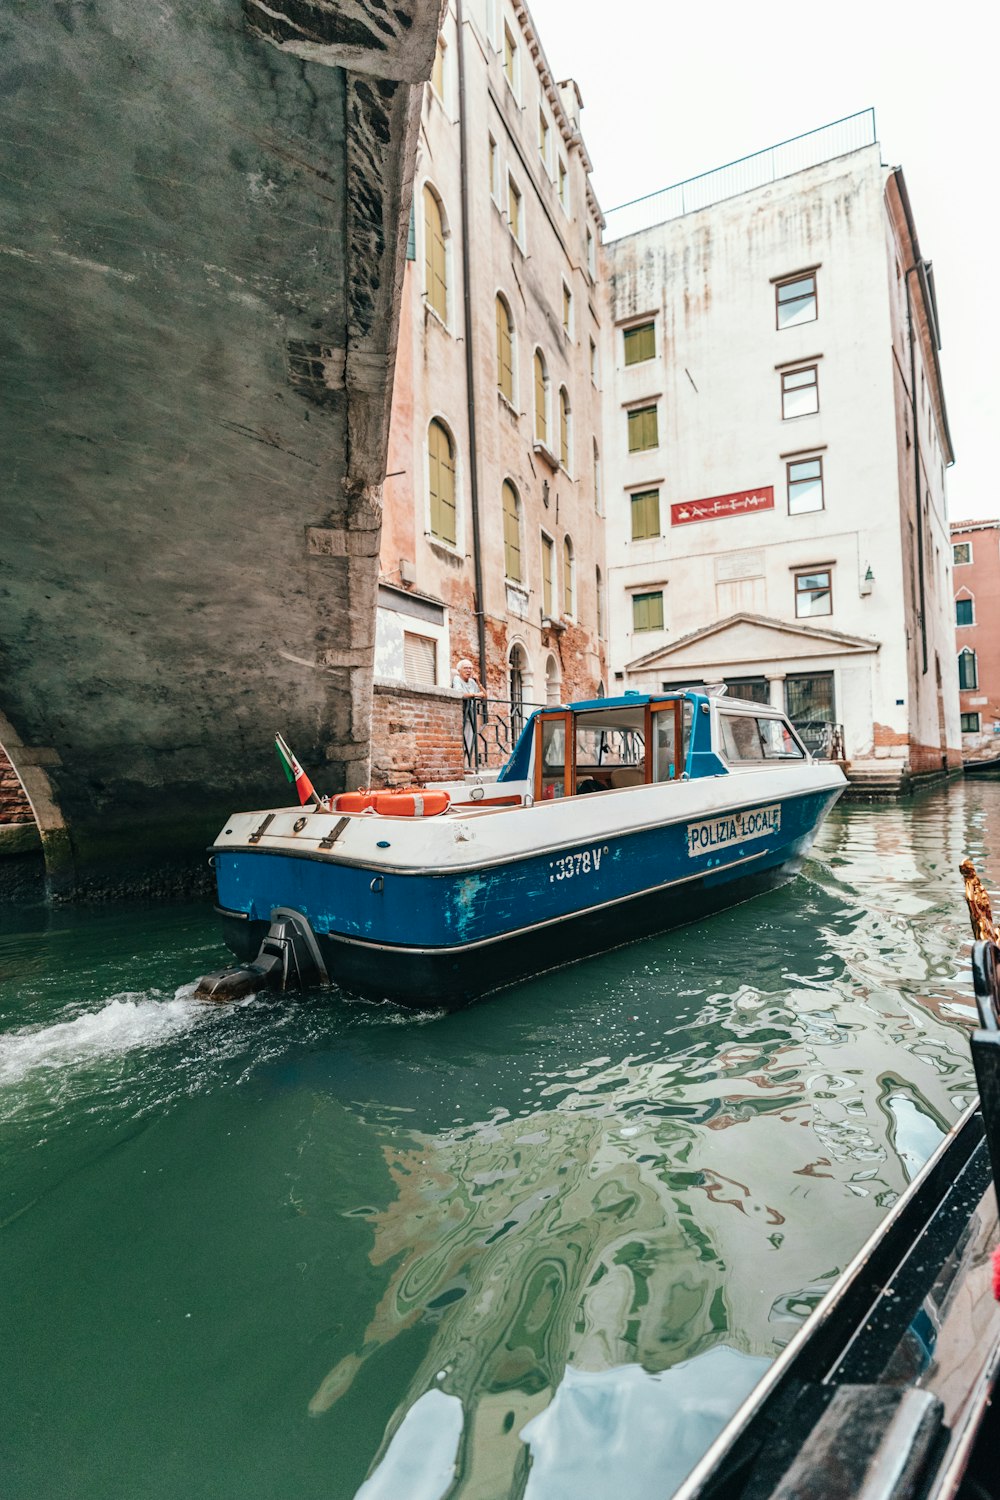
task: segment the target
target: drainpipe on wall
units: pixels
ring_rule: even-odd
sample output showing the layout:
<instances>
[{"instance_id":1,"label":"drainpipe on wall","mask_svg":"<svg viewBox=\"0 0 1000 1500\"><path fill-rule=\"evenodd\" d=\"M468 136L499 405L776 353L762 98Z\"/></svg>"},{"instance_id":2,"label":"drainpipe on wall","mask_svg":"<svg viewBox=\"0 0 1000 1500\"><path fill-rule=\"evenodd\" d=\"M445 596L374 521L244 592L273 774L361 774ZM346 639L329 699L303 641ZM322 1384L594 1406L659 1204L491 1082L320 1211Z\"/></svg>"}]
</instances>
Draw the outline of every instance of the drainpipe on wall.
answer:
<instances>
[{"instance_id":1,"label":"drainpipe on wall","mask_svg":"<svg viewBox=\"0 0 1000 1500\"><path fill-rule=\"evenodd\" d=\"M473 324L470 279L470 247L464 35L463 0L456 0L457 45L460 123L460 157L463 295L467 396L467 415L470 451L470 496L472 523L472 542L480 682L488 694L479 497L473 346L472 328Z\"/></svg>"},{"instance_id":2,"label":"drainpipe on wall","mask_svg":"<svg viewBox=\"0 0 1000 1500\"><path fill-rule=\"evenodd\" d=\"M926 675L928 668L928 653L927 642L923 523L921 496L919 424L916 402L916 374L914 318L909 276L920 270L920 263L916 262L907 269L905 277L910 355L910 397L913 437L915 478L916 532L918 555L918 582L920 627L922 651L922 675Z\"/></svg>"}]
</instances>

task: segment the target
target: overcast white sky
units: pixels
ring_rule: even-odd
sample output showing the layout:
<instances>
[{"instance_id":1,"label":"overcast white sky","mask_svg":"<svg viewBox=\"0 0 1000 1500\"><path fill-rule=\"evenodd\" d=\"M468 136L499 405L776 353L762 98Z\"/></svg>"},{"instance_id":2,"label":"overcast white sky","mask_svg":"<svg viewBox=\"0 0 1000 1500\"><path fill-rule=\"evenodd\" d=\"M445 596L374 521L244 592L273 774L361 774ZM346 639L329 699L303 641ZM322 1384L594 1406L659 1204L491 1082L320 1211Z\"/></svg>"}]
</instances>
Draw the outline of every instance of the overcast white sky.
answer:
<instances>
[{"instance_id":1,"label":"overcast white sky","mask_svg":"<svg viewBox=\"0 0 1000 1500\"><path fill-rule=\"evenodd\" d=\"M948 476L950 518L1000 516L996 454L1000 333L1000 279L996 267L999 90L997 5L958 0L939 6L890 0L841 0L837 5L779 4L771 0L682 5L647 0L527 0L556 79L574 76L584 97L583 131L594 166L594 188L604 210L873 105L883 162L903 167L923 255L933 262L941 326L943 379L956 461Z\"/></svg>"}]
</instances>

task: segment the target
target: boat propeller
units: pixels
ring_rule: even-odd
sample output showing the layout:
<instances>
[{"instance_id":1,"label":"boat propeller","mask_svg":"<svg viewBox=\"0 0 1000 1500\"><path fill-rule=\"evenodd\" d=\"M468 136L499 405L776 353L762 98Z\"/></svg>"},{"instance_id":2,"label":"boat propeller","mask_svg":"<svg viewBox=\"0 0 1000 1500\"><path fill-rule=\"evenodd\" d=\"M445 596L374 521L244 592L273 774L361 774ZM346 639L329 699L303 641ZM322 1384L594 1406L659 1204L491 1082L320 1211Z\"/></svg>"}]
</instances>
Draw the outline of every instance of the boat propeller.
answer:
<instances>
[{"instance_id":1,"label":"boat propeller","mask_svg":"<svg viewBox=\"0 0 1000 1500\"><path fill-rule=\"evenodd\" d=\"M265 989L283 991L329 985L330 979L311 928L302 914L284 908L275 908L271 914L270 924L254 960L249 964L232 966L201 977L194 992L194 998L216 1003L225 1003L241 999Z\"/></svg>"}]
</instances>

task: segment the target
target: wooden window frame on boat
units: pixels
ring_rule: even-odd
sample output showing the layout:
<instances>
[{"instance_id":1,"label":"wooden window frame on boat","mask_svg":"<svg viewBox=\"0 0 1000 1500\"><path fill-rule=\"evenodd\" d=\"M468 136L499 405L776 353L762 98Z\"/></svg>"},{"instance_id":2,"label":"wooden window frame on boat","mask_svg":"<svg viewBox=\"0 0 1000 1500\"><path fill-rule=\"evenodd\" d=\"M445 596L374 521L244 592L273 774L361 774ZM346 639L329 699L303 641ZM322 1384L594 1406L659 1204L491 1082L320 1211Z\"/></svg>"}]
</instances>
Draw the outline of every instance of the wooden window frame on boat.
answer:
<instances>
[{"instance_id":1,"label":"wooden window frame on boat","mask_svg":"<svg viewBox=\"0 0 1000 1500\"><path fill-rule=\"evenodd\" d=\"M642 768L643 786L681 780L686 772L686 747L684 740L684 697L671 697L648 701L644 706L643 724L644 750ZM537 715L535 731L533 795L536 803L547 799L543 798L543 769L542 746L543 725L555 721L563 723L565 746L563 772L563 798L577 795L576 731L578 718L587 718L586 711L579 715L570 710L554 710ZM654 784L654 715L672 713L674 730L674 774L659 778ZM612 788L622 790L633 788Z\"/></svg>"},{"instance_id":2,"label":"wooden window frame on boat","mask_svg":"<svg viewBox=\"0 0 1000 1500\"><path fill-rule=\"evenodd\" d=\"M563 799L575 794L575 735L574 731L575 715L569 710L556 710L539 714L536 719L535 731L534 797L536 804L544 800L542 784L543 777L542 738L545 725L554 722L563 722L564 734Z\"/></svg>"}]
</instances>

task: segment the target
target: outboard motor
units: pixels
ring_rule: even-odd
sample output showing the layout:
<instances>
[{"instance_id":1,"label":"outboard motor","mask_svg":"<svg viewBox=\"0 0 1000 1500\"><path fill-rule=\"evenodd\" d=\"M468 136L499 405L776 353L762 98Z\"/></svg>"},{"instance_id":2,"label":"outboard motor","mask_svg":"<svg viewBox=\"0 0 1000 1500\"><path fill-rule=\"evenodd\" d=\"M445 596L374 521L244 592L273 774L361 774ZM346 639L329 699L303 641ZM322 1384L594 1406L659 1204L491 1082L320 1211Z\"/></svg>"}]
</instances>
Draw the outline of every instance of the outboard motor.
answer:
<instances>
[{"instance_id":1,"label":"outboard motor","mask_svg":"<svg viewBox=\"0 0 1000 1500\"><path fill-rule=\"evenodd\" d=\"M252 963L230 967L202 977L194 993L194 998L219 1003L237 1000L265 989L281 991L329 985L330 979L310 925L302 914L285 908L275 908L271 914L270 926Z\"/></svg>"}]
</instances>

